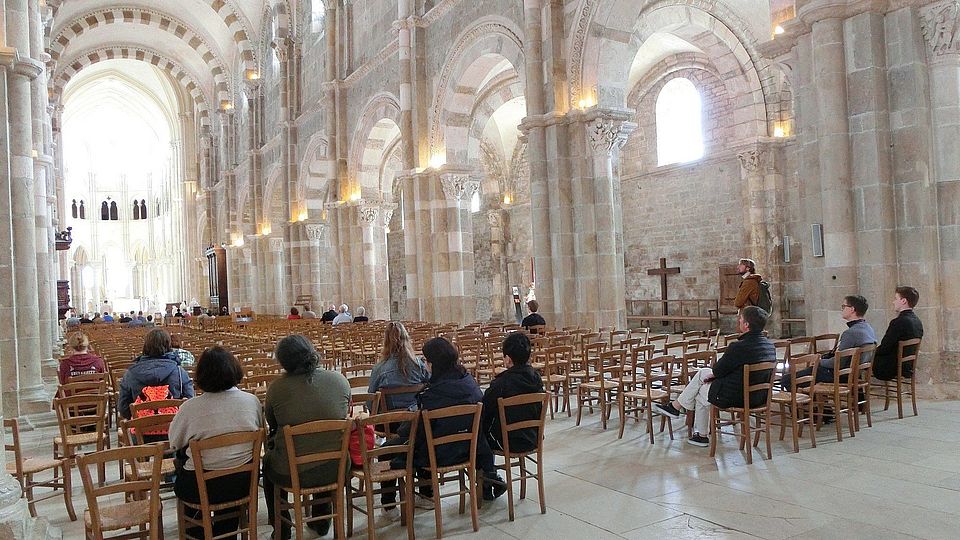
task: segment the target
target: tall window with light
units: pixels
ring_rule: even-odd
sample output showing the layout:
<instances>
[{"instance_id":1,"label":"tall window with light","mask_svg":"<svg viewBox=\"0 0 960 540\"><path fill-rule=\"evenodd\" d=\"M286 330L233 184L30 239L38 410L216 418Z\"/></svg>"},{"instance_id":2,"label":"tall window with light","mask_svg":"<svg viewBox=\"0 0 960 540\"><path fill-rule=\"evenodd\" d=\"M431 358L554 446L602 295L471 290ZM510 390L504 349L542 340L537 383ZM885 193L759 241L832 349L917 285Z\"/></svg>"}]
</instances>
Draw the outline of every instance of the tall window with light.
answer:
<instances>
[{"instance_id":1,"label":"tall window with light","mask_svg":"<svg viewBox=\"0 0 960 540\"><path fill-rule=\"evenodd\" d=\"M701 96L691 81L685 78L677 78L670 80L661 90L656 101L656 117L658 166L690 162L702 158L704 154L702 107Z\"/></svg>"},{"instance_id":2,"label":"tall window with light","mask_svg":"<svg viewBox=\"0 0 960 540\"><path fill-rule=\"evenodd\" d=\"M325 6L323 0L311 0L311 18L310 20L311 32L316 33L320 33L324 31L325 13Z\"/></svg>"}]
</instances>

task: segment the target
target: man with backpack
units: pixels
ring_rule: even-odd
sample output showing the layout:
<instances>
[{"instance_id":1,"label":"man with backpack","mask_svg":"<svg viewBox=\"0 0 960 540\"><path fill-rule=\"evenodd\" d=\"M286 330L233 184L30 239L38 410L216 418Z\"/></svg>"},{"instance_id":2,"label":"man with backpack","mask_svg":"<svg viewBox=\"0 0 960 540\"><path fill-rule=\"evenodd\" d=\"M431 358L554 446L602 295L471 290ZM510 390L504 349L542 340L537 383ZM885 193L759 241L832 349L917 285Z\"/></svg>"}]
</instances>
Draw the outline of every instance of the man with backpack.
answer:
<instances>
[{"instance_id":1,"label":"man with backpack","mask_svg":"<svg viewBox=\"0 0 960 540\"><path fill-rule=\"evenodd\" d=\"M769 284L762 280L762 276L756 273L756 263L752 259L742 258L738 261L737 272L743 277L736 297L734 302L737 309L740 310L748 306L755 306L761 308L769 315L772 308L772 299Z\"/></svg>"}]
</instances>

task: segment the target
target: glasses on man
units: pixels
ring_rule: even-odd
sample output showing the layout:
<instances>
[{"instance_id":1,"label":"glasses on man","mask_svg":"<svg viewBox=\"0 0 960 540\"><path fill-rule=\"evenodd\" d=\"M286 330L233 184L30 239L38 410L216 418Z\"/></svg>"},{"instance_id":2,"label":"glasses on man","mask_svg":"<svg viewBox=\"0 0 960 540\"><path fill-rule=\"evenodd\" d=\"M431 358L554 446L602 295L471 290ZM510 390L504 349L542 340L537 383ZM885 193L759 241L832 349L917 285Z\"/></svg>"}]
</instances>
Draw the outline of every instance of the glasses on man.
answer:
<instances>
[{"instance_id":1,"label":"glasses on man","mask_svg":"<svg viewBox=\"0 0 960 540\"><path fill-rule=\"evenodd\" d=\"M851 305L847 304L841 304L841 309L847 308L848 307L852 307Z\"/></svg>"}]
</instances>

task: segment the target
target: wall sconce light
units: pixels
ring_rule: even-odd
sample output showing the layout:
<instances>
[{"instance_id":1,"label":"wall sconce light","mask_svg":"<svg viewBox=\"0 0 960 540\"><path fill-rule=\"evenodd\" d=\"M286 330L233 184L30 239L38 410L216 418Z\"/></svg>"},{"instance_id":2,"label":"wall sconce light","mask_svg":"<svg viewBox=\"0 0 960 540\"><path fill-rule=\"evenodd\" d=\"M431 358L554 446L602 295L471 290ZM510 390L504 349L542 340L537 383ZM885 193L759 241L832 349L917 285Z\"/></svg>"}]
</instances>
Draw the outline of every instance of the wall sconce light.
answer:
<instances>
[{"instance_id":1,"label":"wall sconce light","mask_svg":"<svg viewBox=\"0 0 960 540\"><path fill-rule=\"evenodd\" d=\"M349 197L350 202L351 201L357 201L361 200L362 196L362 190L358 187Z\"/></svg>"},{"instance_id":2,"label":"wall sconce light","mask_svg":"<svg viewBox=\"0 0 960 540\"><path fill-rule=\"evenodd\" d=\"M235 247L242 247L245 243L244 239L242 235L236 235L234 239L233 238L232 246Z\"/></svg>"},{"instance_id":3,"label":"wall sconce light","mask_svg":"<svg viewBox=\"0 0 960 540\"><path fill-rule=\"evenodd\" d=\"M785 33L785 29L780 25L779 24L775 26L774 31L774 35L781 35Z\"/></svg>"},{"instance_id":4,"label":"wall sconce light","mask_svg":"<svg viewBox=\"0 0 960 540\"><path fill-rule=\"evenodd\" d=\"M775 122L774 127L773 136L776 138L784 138L790 136L791 132L791 127L788 121Z\"/></svg>"},{"instance_id":5,"label":"wall sconce light","mask_svg":"<svg viewBox=\"0 0 960 540\"><path fill-rule=\"evenodd\" d=\"M234 106L232 102L228 100L223 100L220 102L220 106L221 110L226 111L233 110Z\"/></svg>"},{"instance_id":6,"label":"wall sconce light","mask_svg":"<svg viewBox=\"0 0 960 540\"><path fill-rule=\"evenodd\" d=\"M262 223L260 226L259 234L263 236L270 235L272 231L272 227L271 223L267 222L268 223Z\"/></svg>"},{"instance_id":7,"label":"wall sconce light","mask_svg":"<svg viewBox=\"0 0 960 540\"><path fill-rule=\"evenodd\" d=\"M246 71L245 76L247 80L255 81L260 79L260 73L256 70L251 69Z\"/></svg>"},{"instance_id":8,"label":"wall sconce light","mask_svg":"<svg viewBox=\"0 0 960 540\"><path fill-rule=\"evenodd\" d=\"M512 204L512 199L510 195L511 194L504 194L503 201L503 205L508 205Z\"/></svg>"},{"instance_id":9,"label":"wall sconce light","mask_svg":"<svg viewBox=\"0 0 960 540\"><path fill-rule=\"evenodd\" d=\"M446 159L445 152L438 152L431 157L429 161L429 167L434 169L438 169L442 167L446 163Z\"/></svg>"},{"instance_id":10,"label":"wall sconce light","mask_svg":"<svg viewBox=\"0 0 960 540\"><path fill-rule=\"evenodd\" d=\"M303 209L305 210L301 210L298 216L297 221L301 222L307 220L309 216L308 210Z\"/></svg>"}]
</instances>

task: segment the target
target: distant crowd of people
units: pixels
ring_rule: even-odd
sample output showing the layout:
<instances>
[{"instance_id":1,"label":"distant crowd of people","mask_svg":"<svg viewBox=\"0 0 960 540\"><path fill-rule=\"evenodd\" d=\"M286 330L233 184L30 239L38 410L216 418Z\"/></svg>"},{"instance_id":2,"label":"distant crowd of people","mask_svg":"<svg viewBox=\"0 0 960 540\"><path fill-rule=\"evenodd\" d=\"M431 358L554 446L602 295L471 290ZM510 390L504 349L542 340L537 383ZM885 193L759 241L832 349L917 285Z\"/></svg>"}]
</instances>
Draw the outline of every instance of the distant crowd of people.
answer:
<instances>
[{"instance_id":1,"label":"distant crowd of people","mask_svg":"<svg viewBox=\"0 0 960 540\"><path fill-rule=\"evenodd\" d=\"M130 327L155 327L155 323L153 315L144 315L142 311L135 312L120 312L115 318L109 311L89 313L85 313L78 316L77 313L71 310L65 314L65 318L63 322L65 328L70 329L86 324L105 323L113 323L124 324Z\"/></svg>"},{"instance_id":2,"label":"distant crowd of people","mask_svg":"<svg viewBox=\"0 0 960 540\"><path fill-rule=\"evenodd\" d=\"M356 316L352 315L347 304L341 304L338 309L335 305L331 304L328 310L322 313L319 317L321 321L331 323L335 325L354 322L366 322L370 319L366 316L366 309L362 306L358 307L356 311ZM297 307L291 307L287 320L312 319L319 318L316 312L312 311L309 305L305 305L302 314Z\"/></svg>"}]
</instances>

